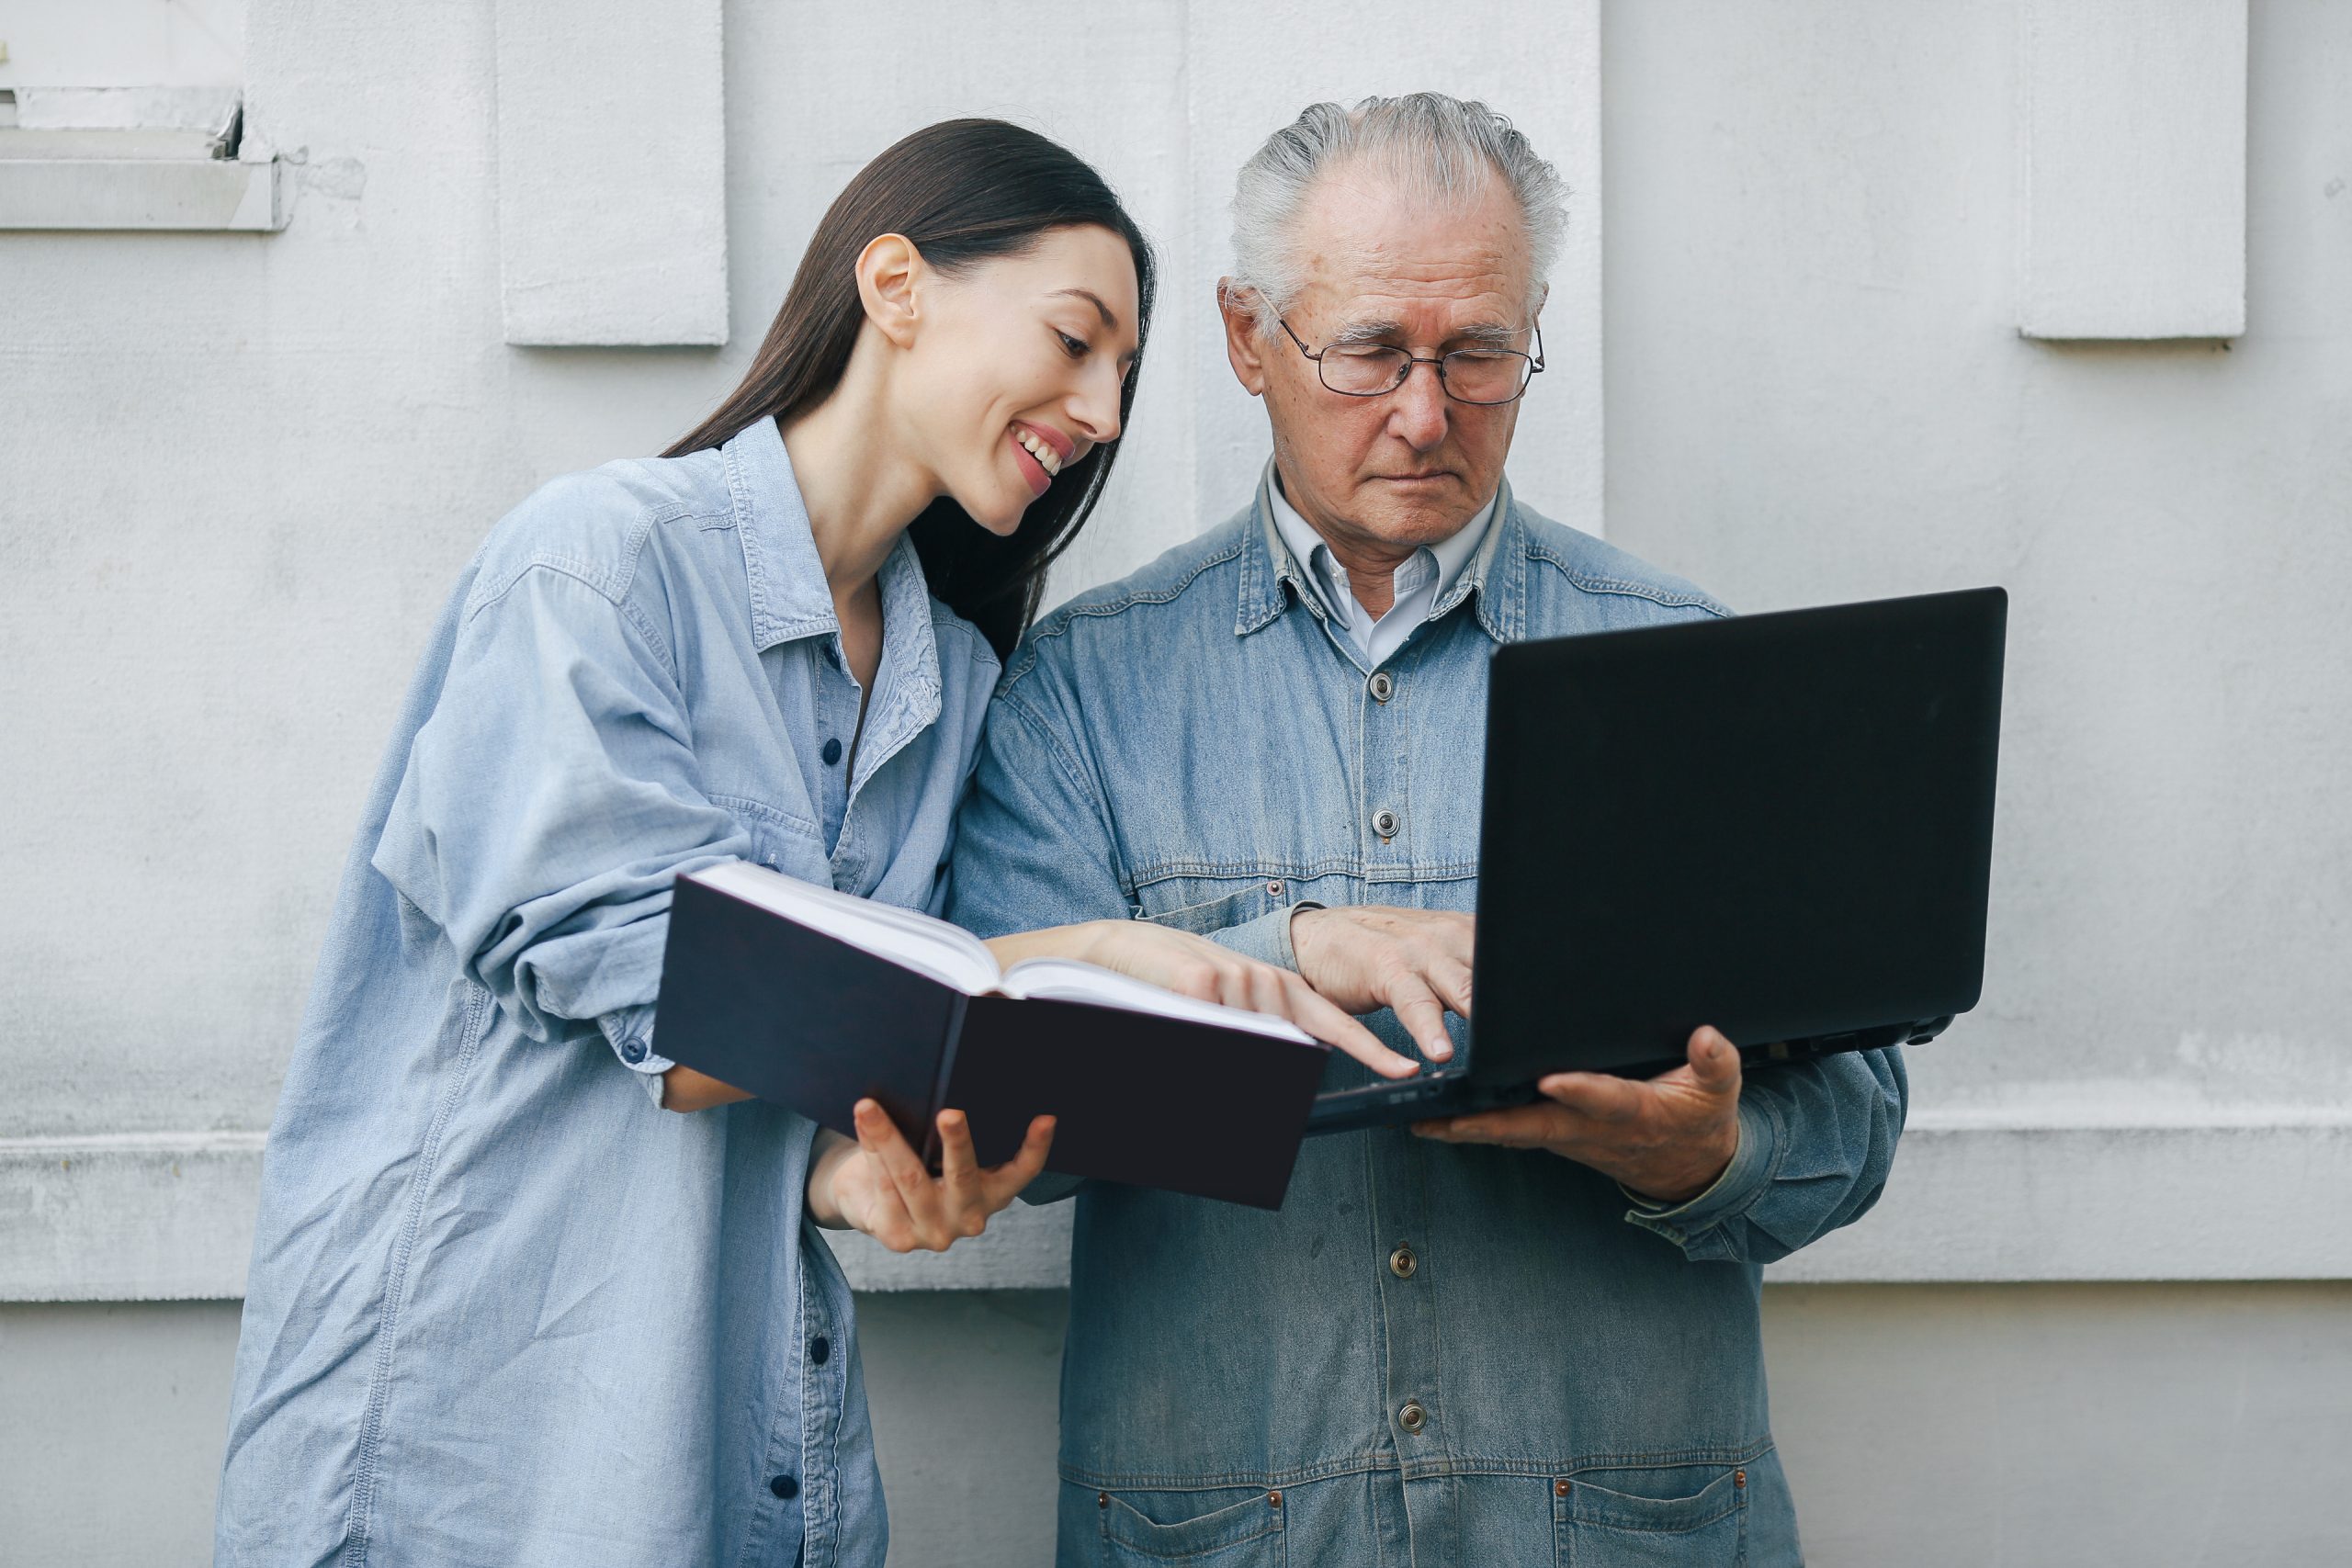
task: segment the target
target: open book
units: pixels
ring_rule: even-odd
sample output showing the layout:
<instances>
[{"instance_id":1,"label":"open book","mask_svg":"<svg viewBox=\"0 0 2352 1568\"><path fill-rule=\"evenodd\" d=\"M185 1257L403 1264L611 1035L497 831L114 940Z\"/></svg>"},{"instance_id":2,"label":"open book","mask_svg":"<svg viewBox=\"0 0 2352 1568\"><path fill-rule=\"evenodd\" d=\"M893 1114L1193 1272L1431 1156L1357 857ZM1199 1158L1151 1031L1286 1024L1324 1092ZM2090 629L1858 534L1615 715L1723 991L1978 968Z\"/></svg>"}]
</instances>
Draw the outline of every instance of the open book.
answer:
<instances>
[{"instance_id":1,"label":"open book","mask_svg":"<svg viewBox=\"0 0 2352 1568\"><path fill-rule=\"evenodd\" d=\"M981 941L944 920L786 876L744 862L682 876L675 886L656 1025L656 1047L666 1056L848 1134L856 1100L875 1097L919 1150L936 1163L935 1113L951 1106L967 1113L983 1165L1010 1158L1035 1114L1058 1118L1048 1169L1278 1207L1329 1050L1286 1020L1197 1000L1078 960L1036 957L1002 970Z\"/></svg>"}]
</instances>

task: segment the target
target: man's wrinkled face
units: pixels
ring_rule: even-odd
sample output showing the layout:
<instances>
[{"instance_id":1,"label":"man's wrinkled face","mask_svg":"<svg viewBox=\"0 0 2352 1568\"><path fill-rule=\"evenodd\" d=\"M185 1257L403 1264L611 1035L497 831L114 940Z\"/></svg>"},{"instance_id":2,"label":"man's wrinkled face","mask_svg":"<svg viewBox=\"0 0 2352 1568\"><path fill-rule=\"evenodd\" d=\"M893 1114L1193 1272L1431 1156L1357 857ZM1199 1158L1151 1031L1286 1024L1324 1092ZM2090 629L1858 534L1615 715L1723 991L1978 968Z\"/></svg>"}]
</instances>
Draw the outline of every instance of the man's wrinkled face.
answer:
<instances>
[{"instance_id":1,"label":"man's wrinkled face","mask_svg":"<svg viewBox=\"0 0 2352 1568\"><path fill-rule=\"evenodd\" d=\"M1396 560L1459 531L1497 491L1515 426L1518 403L1475 407L1448 398L1432 365L1414 365L1403 387L1376 397L1346 397L1323 386L1316 367L1278 327L1259 333L1246 296L1228 296L1225 310L1229 357L1245 388L1267 400L1277 465L1287 500L1345 557ZM1305 284L1283 319L1310 351L1350 343L1390 344L1428 358L1459 348L1532 345L1532 264L1523 222L1513 197L1498 179L1468 200L1439 207L1418 202L1369 166L1332 171L1308 194L1295 239Z\"/></svg>"}]
</instances>

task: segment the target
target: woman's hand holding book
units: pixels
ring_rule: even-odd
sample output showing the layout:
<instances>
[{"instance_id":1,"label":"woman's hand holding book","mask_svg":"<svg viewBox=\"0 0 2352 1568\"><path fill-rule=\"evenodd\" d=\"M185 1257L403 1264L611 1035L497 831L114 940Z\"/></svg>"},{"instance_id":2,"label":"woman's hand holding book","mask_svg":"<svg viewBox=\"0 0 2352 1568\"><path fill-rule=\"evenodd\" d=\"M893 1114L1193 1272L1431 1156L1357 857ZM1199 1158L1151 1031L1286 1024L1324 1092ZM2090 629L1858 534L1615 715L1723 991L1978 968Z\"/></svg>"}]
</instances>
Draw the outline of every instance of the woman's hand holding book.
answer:
<instances>
[{"instance_id":1,"label":"woman's hand holding book","mask_svg":"<svg viewBox=\"0 0 2352 1568\"><path fill-rule=\"evenodd\" d=\"M978 1167L968 1125L961 1111L943 1110L936 1120L941 1140L941 1175L931 1177L921 1158L876 1101L867 1098L854 1106L855 1140L820 1130L807 1185L807 1208L821 1227L862 1231L893 1252L944 1251L956 1241L982 1235L989 1218L1007 1206L1044 1168L1054 1129L1054 1117L1035 1117L1015 1158L994 1168Z\"/></svg>"}]
</instances>

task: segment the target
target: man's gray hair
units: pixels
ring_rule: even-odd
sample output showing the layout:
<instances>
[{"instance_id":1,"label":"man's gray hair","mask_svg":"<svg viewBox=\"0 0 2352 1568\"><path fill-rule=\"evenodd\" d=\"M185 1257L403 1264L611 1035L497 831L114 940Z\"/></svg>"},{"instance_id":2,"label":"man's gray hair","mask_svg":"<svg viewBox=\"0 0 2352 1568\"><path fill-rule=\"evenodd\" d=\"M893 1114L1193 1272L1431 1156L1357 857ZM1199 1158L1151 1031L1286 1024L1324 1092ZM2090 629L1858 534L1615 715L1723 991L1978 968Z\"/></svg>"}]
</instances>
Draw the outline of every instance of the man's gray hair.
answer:
<instances>
[{"instance_id":1,"label":"man's gray hair","mask_svg":"<svg viewBox=\"0 0 2352 1568\"><path fill-rule=\"evenodd\" d=\"M1431 92L1392 97L1365 97L1351 109L1330 102L1313 104L1265 142L1240 171L1233 204L1236 284L1251 290L1260 331L1271 331L1275 317L1288 310L1303 283L1295 233L1306 198L1319 177L1352 161L1368 160L1413 195L1434 205L1460 203L1479 194L1489 179L1499 179L1515 197L1524 221L1532 259L1530 311L1539 301L1566 229L1567 186L1552 164L1539 156L1508 119L1482 104Z\"/></svg>"}]
</instances>

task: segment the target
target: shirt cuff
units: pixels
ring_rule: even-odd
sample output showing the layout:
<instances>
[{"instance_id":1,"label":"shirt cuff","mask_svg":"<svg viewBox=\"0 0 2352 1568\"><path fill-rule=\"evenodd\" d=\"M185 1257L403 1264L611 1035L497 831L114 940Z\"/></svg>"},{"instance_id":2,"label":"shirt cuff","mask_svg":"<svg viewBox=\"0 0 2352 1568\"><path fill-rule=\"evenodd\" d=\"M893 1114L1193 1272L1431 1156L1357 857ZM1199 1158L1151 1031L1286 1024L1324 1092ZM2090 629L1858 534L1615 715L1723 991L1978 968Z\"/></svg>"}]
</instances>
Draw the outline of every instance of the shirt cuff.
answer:
<instances>
[{"instance_id":1,"label":"shirt cuff","mask_svg":"<svg viewBox=\"0 0 2352 1568\"><path fill-rule=\"evenodd\" d=\"M1666 1203L1641 1196L1619 1183L1620 1190L1633 1206L1623 1216L1627 1221L1682 1246L1697 1234L1747 1210L1768 1189L1780 1161L1782 1144L1777 1112L1769 1103L1743 1097L1737 1105L1738 1136L1733 1158L1713 1184L1699 1194L1678 1203Z\"/></svg>"},{"instance_id":2,"label":"shirt cuff","mask_svg":"<svg viewBox=\"0 0 2352 1568\"><path fill-rule=\"evenodd\" d=\"M655 1010L651 1004L619 1009L598 1017L597 1024L624 1066L639 1076L656 1108L662 1104L664 1084L662 1075L675 1063L655 1052L651 1044Z\"/></svg>"},{"instance_id":3,"label":"shirt cuff","mask_svg":"<svg viewBox=\"0 0 2352 1568\"><path fill-rule=\"evenodd\" d=\"M1209 939L1241 955L1295 972L1298 966L1291 938L1291 921L1298 912L1326 908L1323 904L1307 899L1277 908L1248 921L1208 933Z\"/></svg>"}]
</instances>

